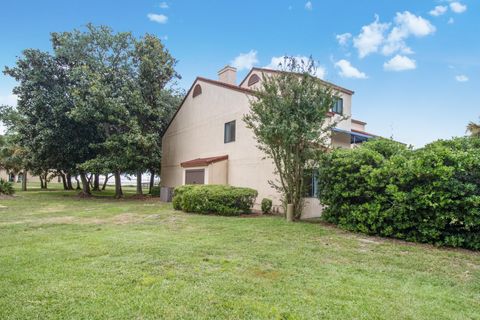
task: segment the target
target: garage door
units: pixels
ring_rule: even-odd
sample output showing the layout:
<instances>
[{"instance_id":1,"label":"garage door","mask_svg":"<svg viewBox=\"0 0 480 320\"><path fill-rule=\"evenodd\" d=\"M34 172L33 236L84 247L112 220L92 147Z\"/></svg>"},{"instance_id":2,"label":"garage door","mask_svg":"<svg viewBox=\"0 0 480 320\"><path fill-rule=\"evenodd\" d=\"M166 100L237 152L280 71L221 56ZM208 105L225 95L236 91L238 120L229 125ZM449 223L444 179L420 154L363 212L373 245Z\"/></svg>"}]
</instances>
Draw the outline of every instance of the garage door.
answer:
<instances>
[{"instance_id":1,"label":"garage door","mask_svg":"<svg viewBox=\"0 0 480 320\"><path fill-rule=\"evenodd\" d=\"M190 170L186 170L185 173L185 184L204 184L205 172L205 170L203 169L194 169Z\"/></svg>"}]
</instances>

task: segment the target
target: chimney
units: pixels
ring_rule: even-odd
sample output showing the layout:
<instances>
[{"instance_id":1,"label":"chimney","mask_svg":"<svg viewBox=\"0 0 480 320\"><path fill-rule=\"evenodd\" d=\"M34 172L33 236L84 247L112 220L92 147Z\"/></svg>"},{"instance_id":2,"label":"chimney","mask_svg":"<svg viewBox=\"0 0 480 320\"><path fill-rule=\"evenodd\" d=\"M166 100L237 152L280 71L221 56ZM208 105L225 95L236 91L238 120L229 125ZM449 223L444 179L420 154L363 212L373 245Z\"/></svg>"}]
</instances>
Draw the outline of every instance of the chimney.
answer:
<instances>
[{"instance_id":1,"label":"chimney","mask_svg":"<svg viewBox=\"0 0 480 320\"><path fill-rule=\"evenodd\" d=\"M218 72L218 78L220 82L222 82L233 85L236 85L236 77L237 69L233 67L227 65Z\"/></svg>"}]
</instances>

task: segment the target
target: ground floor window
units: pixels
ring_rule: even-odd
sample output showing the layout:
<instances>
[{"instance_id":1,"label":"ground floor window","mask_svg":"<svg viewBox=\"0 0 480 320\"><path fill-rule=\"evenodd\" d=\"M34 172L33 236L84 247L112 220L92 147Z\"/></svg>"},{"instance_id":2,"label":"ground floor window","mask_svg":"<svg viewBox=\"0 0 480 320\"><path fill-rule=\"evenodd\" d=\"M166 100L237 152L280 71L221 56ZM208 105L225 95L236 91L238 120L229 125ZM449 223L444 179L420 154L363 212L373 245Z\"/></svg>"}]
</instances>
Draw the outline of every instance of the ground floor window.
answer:
<instances>
[{"instance_id":1,"label":"ground floor window","mask_svg":"<svg viewBox=\"0 0 480 320\"><path fill-rule=\"evenodd\" d=\"M203 169L190 169L185 171L185 184L204 184L205 182L205 170Z\"/></svg>"},{"instance_id":2,"label":"ground floor window","mask_svg":"<svg viewBox=\"0 0 480 320\"><path fill-rule=\"evenodd\" d=\"M318 174L317 170L313 169L310 169L305 171L304 184L305 188L304 189L304 197L308 197L310 198L317 197L318 195Z\"/></svg>"}]
</instances>

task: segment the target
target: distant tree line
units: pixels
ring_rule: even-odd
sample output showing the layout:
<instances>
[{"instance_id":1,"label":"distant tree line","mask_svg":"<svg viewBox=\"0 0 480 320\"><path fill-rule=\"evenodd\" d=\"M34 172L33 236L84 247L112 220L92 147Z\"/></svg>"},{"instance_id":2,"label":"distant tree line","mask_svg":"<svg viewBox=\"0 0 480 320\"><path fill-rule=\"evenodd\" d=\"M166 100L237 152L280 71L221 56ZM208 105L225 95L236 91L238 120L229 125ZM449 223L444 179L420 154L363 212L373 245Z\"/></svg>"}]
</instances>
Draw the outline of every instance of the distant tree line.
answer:
<instances>
[{"instance_id":1,"label":"distant tree line","mask_svg":"<svg viewBox=\"0 0 480 320\"><path fill-rule=\"evenodd\" d=\"M155 174L159 174L161 162L161 136L182 98L182 92L174 88L175 80L180 78L175 68L177 62L156 36L147 34L137 39L129 32L114 33L110 27L87 24L86 29L51 34L52 51L46 52L36 49L25 49L14 66L5 68L3 72L17 81L17 85L12 92L18 96L18 106L0 106L0 119L7 128L7 134L2 139L2 162L7 162L9 167L22 172L25 180L27 170L41 178L42 187L46 187L47 176L53 174L61 177L65 189L73 189L72 178L76 179L83 195L90 195L92 189L99 190L99 174L115 178L115 198L122 197L121 174L137 174L137 193L142 194L141 174L148 171L151 175L150 188Z\"/></svg>"}]
</instances>

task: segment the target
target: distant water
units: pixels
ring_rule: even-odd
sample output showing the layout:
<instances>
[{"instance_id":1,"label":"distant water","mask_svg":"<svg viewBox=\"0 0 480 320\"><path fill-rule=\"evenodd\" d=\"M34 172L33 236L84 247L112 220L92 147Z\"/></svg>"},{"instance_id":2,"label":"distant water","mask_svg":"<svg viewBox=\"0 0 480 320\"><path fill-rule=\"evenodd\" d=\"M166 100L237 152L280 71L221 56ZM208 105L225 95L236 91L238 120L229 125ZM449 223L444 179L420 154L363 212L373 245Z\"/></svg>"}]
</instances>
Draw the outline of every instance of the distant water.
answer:
<instances>
[{"instance_id":1,"label":"distant water","mask_svg":"<svg viewBox=\"0 0 480 320\"><path fill-rule=\"evenodd\" d=\"M122 175L121 178L121 182L123 186L135 186L136 184L136 175ZM142 183L146 184L150 182L150 174L148 173L144 173L146 174L142 174ZM114 185L115 183L114 176L110 177L107 183L107 185ZM156 175L154 181L155 185L158 185L161 179L157 176ZM104 175L100 175L100 184L103 184L105 177Z\"/></svg>"}]
</instances>

